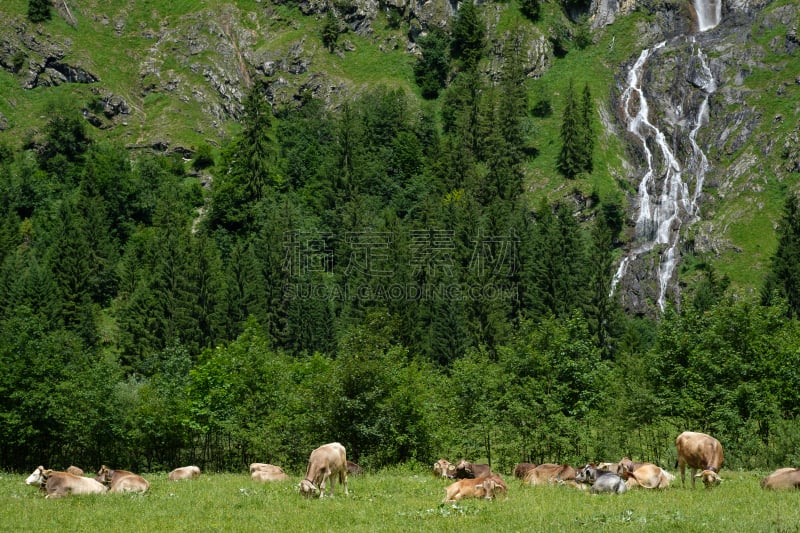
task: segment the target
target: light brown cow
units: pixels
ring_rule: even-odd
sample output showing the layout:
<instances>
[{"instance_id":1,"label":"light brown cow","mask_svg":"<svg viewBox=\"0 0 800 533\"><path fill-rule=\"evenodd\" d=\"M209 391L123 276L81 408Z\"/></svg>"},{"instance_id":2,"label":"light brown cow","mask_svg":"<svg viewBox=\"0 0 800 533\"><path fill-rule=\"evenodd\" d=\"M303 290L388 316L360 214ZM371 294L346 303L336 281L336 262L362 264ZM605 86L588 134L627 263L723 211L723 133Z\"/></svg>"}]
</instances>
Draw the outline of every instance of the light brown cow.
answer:
<instances>
[{"instance_id":1,"label":"light brown cow","mask_svg":"<svg viewBox=\"0 0 800 533\"><path fill-rule=\"evenodd\" d=\"M788 467L790 468L780 468L761 480L760 484L763 489L778 490L785 490L800 489L800 469Z\"/></svg>"},{"instance_id":2,"label":"light brown cow","mask_svg":"<svg viewBox=\"0 0 800 533\"><path fill-rule=\"evenodd\" d=\"M513 472L513 476L521 480L524 480L528 472L537 466L536 464L532 463L518 463L515 467Z\"/></svg>"},{"instance_id":3,"label":"light brown cow","mask_svg":"<svg viewBox=\"0 0 800 533\"><path fill-rule=\"evenodd\" d=\"M66 470L66 472L77 476L82 476L84 475L84 471L78 467L71 465Z\"/></svg>"},{"instance_id":4,"label":"light brown cow","mask_svg":"<svg viewBox=\"0 0 800 533\"><path fill-rule=\"evenodd\" d=\"M445 459L441 458L433 466L433 474L438 477L455 478L455 466Z\"/></svg>"},{"instance_id":5,"label":"light brown cow","mask_svg":"<svg viewBox=\"0 0 800 533\"><path fill-rule=\"evenodd\" d=\"M499 475L495 474L475 478L464 478L457 481L445 488L446 494L443 502L448 503L467 498L481 498L489 500L493 499L499 494L506 494L508 489L507 485Z\"/></svg>"},{"instance_id":6,"label":"light brown cow","mask_svg":"<svg viewBox=\"0 0 800 533\"><path fill-rule=\"evenodd\" d=\"M149 482L140 475L124 470L116 470L110 469L104 464L96 475L95 480L108 486L110 491L114 493L131 492L143 493L149 490Z\"/></svg>"},{"instance_id":7,"label":"light brown cow","mask_svg":"<svg viewBox=\"0 0 800 533\"><path fill-rule=\"evenodd\" d=\"M492 475L492 471L490 465L486 464L480 464L472 463L462 459L456 466L454 474L455 478L459 479L476 478Z\"/></svg>"},{"instance_id":8,"label":"light brown cow","mask_svg":"<svg viewBox=\"0 0 800 533\"><path fill-rule=\"evenodd\" d=\"M622 476L626 481L628 488L639 487L650 489L661 489L666 488L675 476L659 467L653 464L647 463L637 468L631 472L626 469L623 471Z\"/></svg>"},{"instance_id":9,"label":"light brown cow","mask_svg":"<svg viewBox=\"0 0 800 533\"><path fill-rule=\"evenodd\" d=\"M345 447L339 443L335 442L320 446L311 452L305 478L300 484L300 492L303 496L308 497L318 494L321 499L324 495L326 481L330 480L330 495L333 496L336 478L338 476L339 481L344 487L345 496L349 494L347 484L347 463Z\"/></svg>"},{"instance_id":10,"label":"light brown cow","mask_svg":"<svg viewBox=\"0 0 800 533\"><path fill-rule=\"evenodd\" d=\"M563 483L578 487L575 479L577 472L573 467L565 464L556 464L547 463L538 465L529 471L523 481L528 485L560 484Z\"/></svg>"},{"instance_id":11,"label":"light brown cow","mask_svg":"<svg viewBox=\"0 0 800 533\"><path fill-rule=\"evenodd\" d=\"M168 474L168 478L170 481L174 481L198 478L201 474L200 468L196 466L186 466L184 467L180 467L173 470Z\"/></svg>"},{"instance_id":12,"label":"light brown cow","mask_svg":"<svg viewBox=\"0 0 800 533\"><path fill-rule=\"evenodd\" d=\"M723 449L719 441L707 434L687 431L682 433L676 438L677 460L677 465L680 469L682 484L685 488L685 469L687 465L691 468L692 480L692 486L694 489L696 478L700 477L708 490L722 481L718 474L724 462ZM696 470L702 471L695 475Z\"/></svg>"},{"instance_id":13,"label":"light brown cow","mask_svg":"<svg viewBox=\"0 0 800 533\"><path fill-rule=\"evenodd\" d=\"M108 491L107 487L93 479L79 476L65 472L55 471L39 466L26 480L26 484L31 485L38 485L43 488L46 493L46 498L57 498L69 495L104 494Z\"/></svg>"},{"instance_id":14,"label":"light brown cow","mask_svg":"<svg viewBox=\"0 0 800 533\"><path fill-rule=\"evenodd\" d=\"M633 472L637 469L643 466L653 464L648 462L635 462L627 457L623 457L616 466L616 473L619 475L623 475L624 472Z\"/></svg>"},{"instance_id":15,"label":"light brown cow","mask_svg":"<svg viewBox=\"0 0 800 533\"><path fill-rule=\"evenodd\" d=\"M251 480L258 482L264 482L285 481L290 479L288 475L279 467L275 467L274 469L264 470L254 470L251 474Z\"/></svg>"},{"instance_id":16,"label":"light brown cow","mask_svg":"<svg viewBox=\"0 0 800 533\"><path fill-rule=\"evenodd\" d=\"M262 463L251 463L249 467L251 475L256 470L275 472L280 472L280 473L284 472L282 468L278 466L270 464Z\"/></svg>"}]
</instances>

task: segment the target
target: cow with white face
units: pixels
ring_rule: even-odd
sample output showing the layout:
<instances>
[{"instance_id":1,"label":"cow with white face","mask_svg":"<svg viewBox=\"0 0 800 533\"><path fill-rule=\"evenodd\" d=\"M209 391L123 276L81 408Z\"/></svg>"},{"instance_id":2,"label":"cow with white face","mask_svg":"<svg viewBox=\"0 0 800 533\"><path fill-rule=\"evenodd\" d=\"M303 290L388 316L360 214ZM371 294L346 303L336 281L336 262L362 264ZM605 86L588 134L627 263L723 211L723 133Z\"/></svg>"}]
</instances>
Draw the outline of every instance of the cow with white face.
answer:
<instances>
[{"instance_id":1,"label":"cow with white face","mask_svg":"<svg viewBox=\"0 0 800 533\"><path fill-rule=\"evenodd\" d=\"M54 471L40 466L24 481L29 485L39 485L46 494L46 498L58 498L69 495L104 494L109 490L100 483L90 478L78 476L66 472Z\"/></svg>"},{"instance_id":2,"label":"cow with white face","mask_svg":"<svg viewBox=\"0 0 800 533\"><path fill-rule=\"evenodd\" d=\"M323 498L327 482L330 481L330 495L333 496L336 477L344 487L344 493L348 496L347 477L347 463L345 447L339 443L335 442L320 446L311 452L305 478L301 482L299 486L301 494L306 497L317 496Z\"/></svg>"}]
</instances>

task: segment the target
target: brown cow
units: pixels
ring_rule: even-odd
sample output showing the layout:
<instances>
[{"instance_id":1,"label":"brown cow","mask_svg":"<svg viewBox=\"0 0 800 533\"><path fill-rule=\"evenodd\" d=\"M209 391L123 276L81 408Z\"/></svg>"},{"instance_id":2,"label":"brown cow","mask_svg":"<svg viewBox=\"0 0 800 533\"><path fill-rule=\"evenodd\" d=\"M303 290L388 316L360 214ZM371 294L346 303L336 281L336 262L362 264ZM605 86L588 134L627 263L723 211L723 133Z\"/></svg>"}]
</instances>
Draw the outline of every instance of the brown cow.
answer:
<instances>
[{"instance_id":1,"label":"brown cow","mask_svg":"<svg viewBox=\"0 0 800 533\"><path fill-rule=\"evenodd\" d=\"M258 482L262 482L285 481L290 479L288 475L279 467L276 467L276 470L254 470L251 474L251 480Z\"/></svg>"},{"instance_id":2,"label":"brown cow","mask_svg":"<svg viewBox=\"0 0 800 533\"><path fill-rule=\"evenodd\" d=\"M527 484L536 485L563 483L575 486L578 486L575 480L577 473L573 467L565 464L554 464L546 463L538 465L529 471L523 481Z\"/></svg>"},{"instance_id":3,"label":"brown cow","mask_svg":"<svg viewBox=\"0 0 800 533\"><path fill-rule=\"evenodd\" d=\"M763 489L780 490L800 489L800 469L788 467L790 468L780 468L761 480L760 484Z\"/></svg>"},{"instance_id":4,"label":"brown cow","mask_svg":"<svg viewBox=\"0 0 800 533\"><path fill-rule=\"evenodd\" d=\"M653 464L646 462L635 462L627 457L623 457L616 466L616 473L619 475L623 475L624 472L633 472L637 469L643 466Z\"/></svg>"},{"instance_id":5,"label":"brown cow","mask_svg":"<svg viewBox=\"0 0 800 533\"><path fill-rule=\"evenodd\" d=\"M363 473L363 469L357 464L356 463L349 460L347 462L347 471L349 475L358 475Z\"/></svg>"},{"instance_id":6,"label":"brown cow","mask_svg":"<svg viewBox=\"0 0 800 533\"><path fill-rule=\"evenodd\" d=\"M345 447L339 443L335 442L320 446L311 452L305 478L300 484L300 493L304 496L309 497L318 493L321 499L324 495L326 483L330 479L330 493L333 497L336 478L338 476L340 482L344 487L345 495L348 495L347 478L347 463Z\"/></svg>"},{"instance_id":7,"label":"brown cow","mask_svg":"<svg viewBox=\"0 0 800 533\"><path fill-rule=\"evenodd\" d=\"M201 474L200 468L196 466L186 466L184 467L180 467L173 470L168 474L168 479L171 481L175 481L189 479L193 479L198 478Z\"/></svg>"},{"instance_id":8,"label":"brown cow","mask_svg":"<svg viewBox=\"0 0 800 533\"><path fill-rule=\"evenodd\" d=\"M493 499L499 494L506 494L508 489L507 485L499 475L495 474L474 478L464 478L457 481L445 488L446 494L443 503L454 502L466 498L483 498L489 500Z\"/></svg>"},{"instance_id":9,"label":"brown cow","mask_svg":"<svg viewBox=\"0 0 800 533\"><path fill-rule=\"evenodd\" d=\"M531 463L518 463L515 467L513 472L513 476L521 480L524 480L528 472L538 465Z\"/></svg>"},{"instance_id":10,"label":"brown cow","mask_svg":"<svg viewBox=\"0 0 800 533\"><path fill-rule=\"evenodd\" d=\"M66 472L77 476L82 476L84 475L84 471L78 467L71 465L66 470Z\"/></svg>"},{"instance_id":11,"label":"brown cow","mask_svg":"<svg viewBox=\"0 0 800 533\"><path fill-rule=\"evenodd\" d=\"M434 475L438 477L455 478L455 466L445 459L441 458L433 466L433 471Z\"/></svg>"},{"instance_id":12,"label":"brown cow","mask_svg":"<svg viewBox=\"0 0 800 533\"><path fill-rule=\"evenodd\" d=\"M95 480L108 486L110 491L114 493L129 492L134 492L143 493L149 490L149 482L138 474L123 470L117 470L109 469L106 465L102 465L95 478Z\"/></svg>"},{"instance_id":13,"label":"brown cow","mask_svg":"<svg viewBox=\"0 0 800 533\"><path fill-rule=\"evenodd\" d=\"M275 465L263 463L251 463L249 467L251 474L256 471L260 471L280 473L285 473L281 467Z\"/></svg>"},{"instance_id":14,"label":"brown cow","mask_svg":"<svg viewBox=\"0 0 800 533\"><path fill-rule=\"evenodd\" d=\"M708 490L722 481L718 473L724 462L723 448L718 440L706 434L686 431L682 433L676 438L677 460L677 465L680 469L682 484L685 488L685 469L687 465L691 468L692 480L692 487L695 488L695 478L700 477ZM697 469L702 471L695 475Z\"/></svg>"},{"instance_id":15,"label":"brown cow","mask_svg":"<svg viewBox=\"0 0 800 533\"><path fill-rule=\"evenodd\" d=\"M653 464L648 463L641 466L632 471L624 470L622 476L626 481L628 488L632 488L637 486L648 489L661 489L666 488L675 476L659 467Z\"/></svg>"},{"instance_id":16,"label":"brown cow","mask_svg":"<svg viewBox=\"0 0 800 533\"><path fill-rule=\"evenodd\" d=\"M456 465L454 475L456 479L470 479L480 477L488 476L492 474L491 466L487 464L477 464L462 460Z\"/></svg>"},{"instance_id":17,"label":"brown cow","mask_svg":"<svg viewBox=\"0 0 800 533\"><path fill-rule=\"evenodd\" d=\"M57 498L69 495L100 494L105 494L108 490L106 486L90 478L78 476L65 472L54 471L40 466L26 479L26 484L33 485L38 484L46 493L46 498Z\"/></svg>"}]
</instances>

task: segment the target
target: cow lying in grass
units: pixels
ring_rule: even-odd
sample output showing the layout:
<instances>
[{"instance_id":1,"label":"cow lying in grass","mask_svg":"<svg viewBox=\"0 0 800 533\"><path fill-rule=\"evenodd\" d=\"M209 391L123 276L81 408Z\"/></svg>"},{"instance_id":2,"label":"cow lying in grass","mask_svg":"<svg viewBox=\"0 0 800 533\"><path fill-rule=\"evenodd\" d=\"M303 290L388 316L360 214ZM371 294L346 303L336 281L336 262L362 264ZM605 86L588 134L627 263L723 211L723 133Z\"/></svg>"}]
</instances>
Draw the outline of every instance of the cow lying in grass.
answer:
<instances>
[{"instance_id":1,"label":"cow lying in grass","mask_svg":"<svg viewBox=\"0 0 800 533\"><path fill-rule=\"evenodd\" d=\"M149 490L150 483L140 475L124 470L117 470L109 469L107 466L103 465L96 475L95 480L109 487L109 491L113 493L126 492L132 492L143 493Z\"/></svg>"},{"instance_id":2,"label":"cow lying in grass","mask_svg":"<svg viewBox=\"0 0 800 533\"><path fill-rule=\"evenodd\" d=\"M480 498L490 500L501 494L507 494L508 487L502 478L497 474L488 475L476 478L465 478L455 482L445 488L446 494L443 503L452 503L467 498Z\"/></svg>"},{"instance_id":3,"label":"cow lying in grass","mask_svg":"<svg viewBox=\"0 0 800 533\"><path fill-rule=\"evenodd\" d=\"M58 498L69 495L104 494L108 491L107 487L93 479L79 476L66 472L54 471L40 466L24 481L29 485L39 485L46 493L46 498Z\"/></svg>"},{"instance_id":4,"label":"cow lying in grass","mask_svg":"<svg viewBox=\"0 0 800 533\"><path fill-rule=\"evenodd\" d=\"M579 469L575 478L575 482L590 485L590 492L595 494L598 493L604 493L621 494L627 491L627 486L624 480L617 474L608 470L602 470L597 468L592 462Z\"/></svg>"}]
</instances>

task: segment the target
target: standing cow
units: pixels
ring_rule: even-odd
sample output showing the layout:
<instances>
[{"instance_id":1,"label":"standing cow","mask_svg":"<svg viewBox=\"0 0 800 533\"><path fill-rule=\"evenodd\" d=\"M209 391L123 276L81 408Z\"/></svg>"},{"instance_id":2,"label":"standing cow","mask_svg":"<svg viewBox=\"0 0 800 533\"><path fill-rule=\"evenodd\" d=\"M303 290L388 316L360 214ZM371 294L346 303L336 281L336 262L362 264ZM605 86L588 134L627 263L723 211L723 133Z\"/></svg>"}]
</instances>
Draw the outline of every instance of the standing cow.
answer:
<instances>
[{"instance_id":1,"label":"standing cow","mask_svg":"<svg viewBox=\"0 0 800 533\"><path fill-rule=\"evenodd\" d=\"M709 435L702 433L685 431L676 438L677 460L677 465L680 469L682 484L685 488L685 467L690 466L692 478L692 487L695 488L695 478L700 477L708 490L722 481L718 474L724 462L723 449L719 441ZM695 475L696 470L702 471Z\"/></svg>"},{"instance_id":2,"label":"standing cow","mask_svg":"<svg viewBox=\"0 0 800 533\"><path fill-rule=\"evenodd\" d=\"M300 484L300 492L303 496L308 497L318 494L321 499L324 495L326 483L330 479L330 495L333 496L336 479L337 475L340 483L344 486L345 495L348 495L347 478L347 463L345 447L339 443L335 442L320 446L311 452L305 478Z\"/></svg>"}]
</instances>

